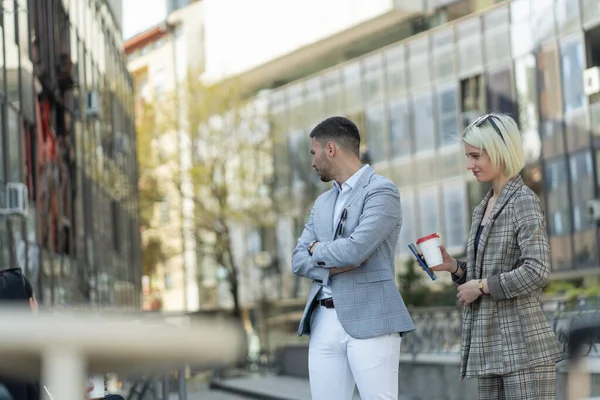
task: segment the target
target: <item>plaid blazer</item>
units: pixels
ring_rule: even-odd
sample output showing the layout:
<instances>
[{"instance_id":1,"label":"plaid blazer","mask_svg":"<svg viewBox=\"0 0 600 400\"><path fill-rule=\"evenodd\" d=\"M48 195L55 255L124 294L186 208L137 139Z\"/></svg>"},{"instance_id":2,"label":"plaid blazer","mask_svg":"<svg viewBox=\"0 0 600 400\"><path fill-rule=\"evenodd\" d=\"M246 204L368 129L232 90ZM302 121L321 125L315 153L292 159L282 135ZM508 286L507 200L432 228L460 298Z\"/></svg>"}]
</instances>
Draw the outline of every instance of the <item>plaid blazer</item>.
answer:
<instances>
[{"instance_id":1,"label":"plaid blazer","mask_svg":"<svg viewBox=\"0 0 600 400\"><path fill-rule=\"evenodd\" d=\"M474 211L467 249L467 261L459 262L459 266L464 272L461 278L453 276L455 283L462 284L473 279L487 278L490 294L483 296L463 309L461 344L461 379L491 375L503 375L535 366L552 365L564 358L561 348L540 303L541 292L550 275L550 252L544 216L539 198L524 183L521 177L517 176L509 181L502 191L481 233L476 259L474 245L476 232L482 221L488 201L493 193L491 189Z\"/></svg>"},{"instance_id":2,"label":"plaid blazer","mask_svg":"<svg viewBox=\"0 0 600 400\"><path fill-rule=\"evenodd\" d=\"M299 335L310 334L311 317L316 305L316 296L323 285L330 283L337 316L345 331L354 338L365 339L397 332L403 333L413 331L415 327L395 283L394 257L402 220L400 196L397 187L388 179L374 173L372 167L366 167L344 205L347 213L342 234L338 236L333 230L334 208L339 191L334 188L322 194L316 201L300 238L292 254L292 267L295 274L312 280L312 285L298 330ZM357 266L357 269L329 277L329 267ZM308 253L307 247L313 239L320 241L312 256ZM361 264L367 257L368 262Z\"/></svg>"}]
</instances>

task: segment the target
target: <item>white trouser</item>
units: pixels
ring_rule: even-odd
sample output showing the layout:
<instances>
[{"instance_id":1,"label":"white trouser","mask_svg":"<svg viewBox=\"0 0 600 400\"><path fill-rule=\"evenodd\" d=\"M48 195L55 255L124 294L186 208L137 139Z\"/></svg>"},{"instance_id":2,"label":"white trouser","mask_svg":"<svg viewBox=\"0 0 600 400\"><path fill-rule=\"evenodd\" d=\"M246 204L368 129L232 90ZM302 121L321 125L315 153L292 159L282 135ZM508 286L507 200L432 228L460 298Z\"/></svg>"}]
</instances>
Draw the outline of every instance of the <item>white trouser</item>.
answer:
<instances>
[{"instance_id":1,"label":"white trouser","mask_svg":"<svg viewBox=\"0 0 600 400\"><path fill-rule=\"evenodd\" d=\"M309 375L312 400L347 400L352 399L355 383L363 400L398 400L398 379L401 338L398 333L390 334L368 339L354 339L346 333L339 321L335 309L328 309L322 306L317 306L311 318L311 331L309 343Z\"/></svg>"}]
</instances>

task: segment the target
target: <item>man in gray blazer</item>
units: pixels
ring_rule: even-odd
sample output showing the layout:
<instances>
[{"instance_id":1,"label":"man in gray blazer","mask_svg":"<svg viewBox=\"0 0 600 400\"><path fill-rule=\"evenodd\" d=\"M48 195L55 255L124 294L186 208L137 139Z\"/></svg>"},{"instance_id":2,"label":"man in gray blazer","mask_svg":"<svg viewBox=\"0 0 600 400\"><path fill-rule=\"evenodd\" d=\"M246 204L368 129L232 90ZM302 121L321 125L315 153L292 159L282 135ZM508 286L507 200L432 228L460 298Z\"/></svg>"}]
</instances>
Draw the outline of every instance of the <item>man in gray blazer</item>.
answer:
<instances>
[{"instance_id":1,"label":"man in gray blazer","mask_svg":"<svg viewBox=\"0 0 600 400\"><path fill-rule=\"evenodd\" d=\"M312 166L324 182L334 181L332 188L318 197L292 256L293 273L313 280L312 286L299 327L298 335L309 334L309 377L313 400L345 400L352 398L355 382L363 399L398 399L398 372L401 336L415 328L395 283L394 255L402 220L400 196L397 188L391 181L377 174L367 165L362 166L359 158L360 136L355 124L343 117L331 117L318 124L310 134L313 159Z\"/></svg>"}]
</instances>

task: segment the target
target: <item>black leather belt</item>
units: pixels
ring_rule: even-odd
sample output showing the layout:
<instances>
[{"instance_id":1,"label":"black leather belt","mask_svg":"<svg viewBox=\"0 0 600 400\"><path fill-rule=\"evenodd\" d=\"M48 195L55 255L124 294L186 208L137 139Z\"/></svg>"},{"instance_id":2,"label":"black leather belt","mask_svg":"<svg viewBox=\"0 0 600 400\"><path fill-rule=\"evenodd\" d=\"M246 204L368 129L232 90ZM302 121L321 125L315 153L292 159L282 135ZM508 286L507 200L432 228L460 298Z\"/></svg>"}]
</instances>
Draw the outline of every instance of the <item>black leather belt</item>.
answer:
<instances>
[{"instance_id":1,"label":"black leather belt","mask_svg":"<svg viewBox=\"0 0 600 400\"><path fill-rule=\"evenodd\" d=\"M333 298L327 298L319 300L318 299L318 304L324 307L329 309L334 308L334 305Z\"/></svg>"}]
</instances>

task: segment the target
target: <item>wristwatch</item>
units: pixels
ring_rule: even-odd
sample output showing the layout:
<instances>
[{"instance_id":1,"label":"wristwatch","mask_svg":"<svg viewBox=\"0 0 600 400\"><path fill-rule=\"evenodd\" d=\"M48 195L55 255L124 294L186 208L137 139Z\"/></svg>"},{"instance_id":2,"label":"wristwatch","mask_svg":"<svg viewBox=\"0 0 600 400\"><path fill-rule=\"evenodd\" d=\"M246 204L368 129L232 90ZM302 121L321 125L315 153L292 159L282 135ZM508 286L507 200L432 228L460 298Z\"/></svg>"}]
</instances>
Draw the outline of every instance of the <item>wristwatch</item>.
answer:
<instances>
[{"instance_id":1,"label":"wristwatch","mask_svg":"<svg viewBox=\"0 0 600 400\"><path fill-rule=\"evenodd\" d=\"M485 295L485 293L483 289L484 287L482 280L480 279L478 282L478 286L477 286L481 293L481 294Z\"/></svg>"},{"instance_id":2,"label":"wristwatch","mask_svg":"<svg viewBox=\"0 0 600 400\"><path fill-rule=\"evenodd\" d=\"M312 250L314 246L317 242L316 240L311 242L310 242L307 248L308 252L311 256L313 255Z\"/></svg>"}]
</instances>

